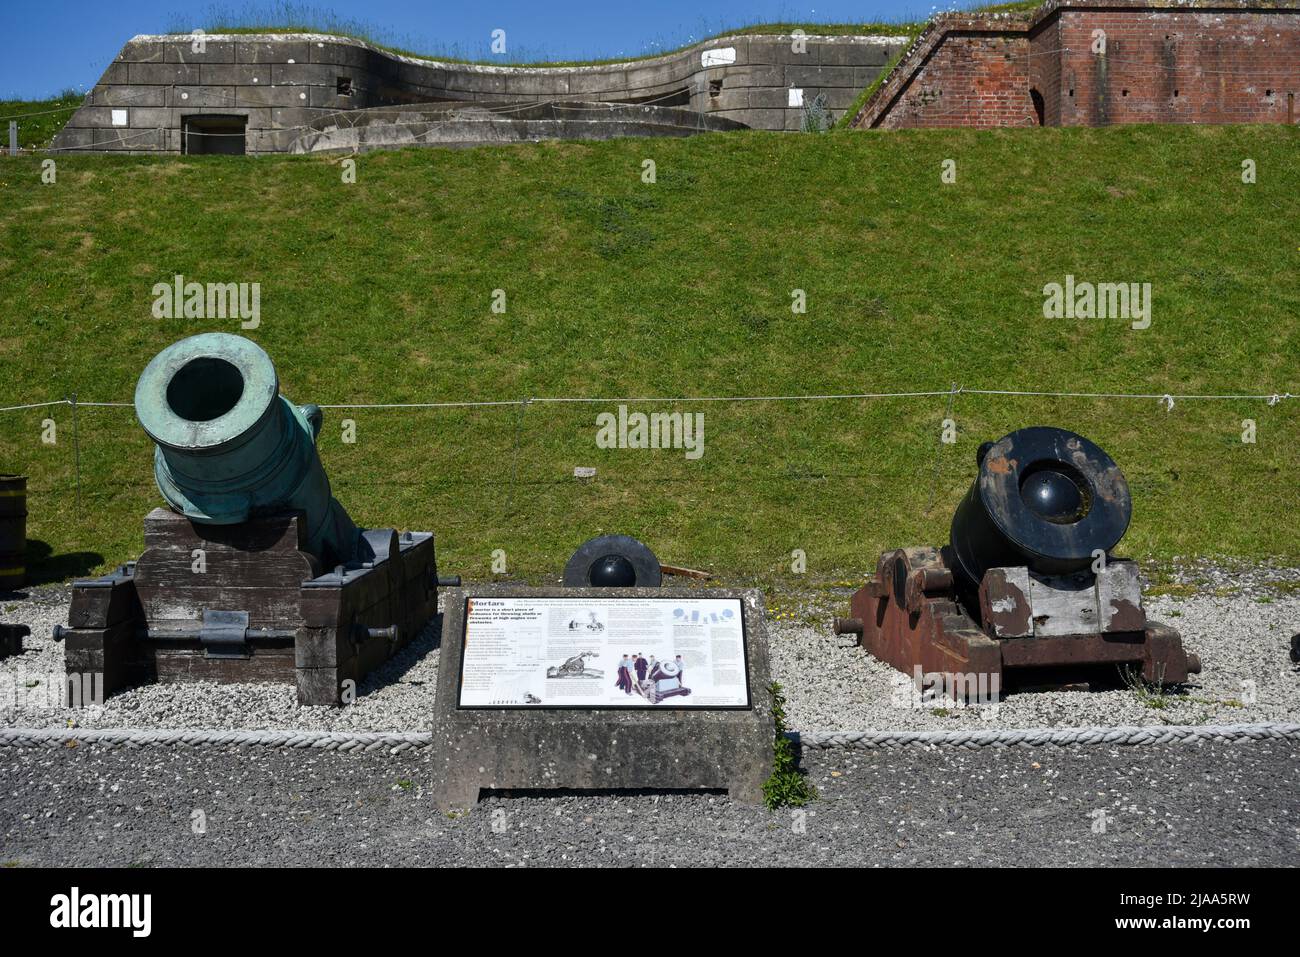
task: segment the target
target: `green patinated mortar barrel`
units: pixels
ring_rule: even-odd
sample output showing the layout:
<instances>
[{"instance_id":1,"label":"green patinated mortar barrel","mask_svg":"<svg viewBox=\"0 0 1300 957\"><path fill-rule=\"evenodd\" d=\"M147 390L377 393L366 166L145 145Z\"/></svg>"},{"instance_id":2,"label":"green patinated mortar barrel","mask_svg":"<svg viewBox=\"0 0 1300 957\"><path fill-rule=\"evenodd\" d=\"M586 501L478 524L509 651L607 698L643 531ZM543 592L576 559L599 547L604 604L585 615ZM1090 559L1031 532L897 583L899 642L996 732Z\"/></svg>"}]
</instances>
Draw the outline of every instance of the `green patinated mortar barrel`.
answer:
<instances>
[{"instance_id":1,"label":"green patinated mortar barrel","mask_svg":"<svg viewBox=\"0 0 1300 957\"><path fill-rule=\"evenodd\" d=\"M0 473L0 591L15 591L24 585L26 577L25 561L26 545L26 476Z\"/></svg>"},{"instance_id":2,"label":"green patinated mortar barrel","mask_svg":"<svg viewBox=\"0 0 1300 957\"><path fill-rule=\"evenodd\" d=\"M259 516L292 511L304 512L308 547L326 566L368 558L362 534L333 496L314 443L322 423L321 409L313 405L296 406L279 394L278 377L270 357L258 345L243 337L221 333L207 333L184 339L164 349L149 363L138 381L134 402L137 418L156 445L155 476L160 492L174 510L202 524L235 524Z\"/></svg>"}]
</instances>

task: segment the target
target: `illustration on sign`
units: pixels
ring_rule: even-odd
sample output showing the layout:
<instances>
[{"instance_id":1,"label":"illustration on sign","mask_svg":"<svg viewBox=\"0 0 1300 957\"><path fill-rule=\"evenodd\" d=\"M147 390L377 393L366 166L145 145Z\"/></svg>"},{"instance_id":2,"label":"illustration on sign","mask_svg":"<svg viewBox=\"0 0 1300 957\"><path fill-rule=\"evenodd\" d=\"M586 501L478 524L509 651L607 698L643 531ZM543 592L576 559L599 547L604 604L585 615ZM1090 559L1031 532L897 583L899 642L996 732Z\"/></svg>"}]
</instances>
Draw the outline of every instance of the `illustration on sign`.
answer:
<instances>
[{"instance_id":1,"label":"illustration on sign","mask_svg":"<svg viewBox=\"0 0 1300 957\"><path fill-rule=\"evenodd\" d=\"M739 599L474 597L466 599L464 649L461 663L459 708L564 707L601 708L744 708L750 706L742 609Z\"/></svg>"}]
</instances>

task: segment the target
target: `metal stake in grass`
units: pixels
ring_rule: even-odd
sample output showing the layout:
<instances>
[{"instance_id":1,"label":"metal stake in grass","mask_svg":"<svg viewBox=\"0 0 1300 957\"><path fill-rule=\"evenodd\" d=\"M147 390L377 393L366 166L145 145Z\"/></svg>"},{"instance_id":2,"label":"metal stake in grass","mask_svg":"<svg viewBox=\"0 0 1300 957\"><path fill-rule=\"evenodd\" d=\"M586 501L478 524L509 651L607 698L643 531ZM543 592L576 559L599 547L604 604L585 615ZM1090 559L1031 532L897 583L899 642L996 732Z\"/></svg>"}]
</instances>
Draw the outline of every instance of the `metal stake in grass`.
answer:
<instances>
[{"instance_id":1,"label":"metal stake in grass","mask_svg":"<svg viewBox=\"0 0 1300 957\"><path fill-rule=\"evenodd\" d=\"M79 441L77 406L77 393L72 393L68 400L71 408L74 455L74 474L77 514L80 519L81 513L81 493L80 470Z\"/></svg>"}]
</instances>

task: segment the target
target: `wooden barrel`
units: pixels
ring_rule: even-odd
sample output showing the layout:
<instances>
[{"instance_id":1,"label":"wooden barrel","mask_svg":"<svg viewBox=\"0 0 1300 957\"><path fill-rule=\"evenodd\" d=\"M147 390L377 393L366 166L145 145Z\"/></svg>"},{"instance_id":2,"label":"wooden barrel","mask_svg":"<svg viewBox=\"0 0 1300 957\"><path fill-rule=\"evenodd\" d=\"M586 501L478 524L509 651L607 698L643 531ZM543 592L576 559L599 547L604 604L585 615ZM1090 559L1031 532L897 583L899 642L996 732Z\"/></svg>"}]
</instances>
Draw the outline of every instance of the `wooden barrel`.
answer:
<instances>
[{"instance_id":1,"label":"wooden barrel","mask_svg":"<svg viewBox=\"0 0 1300 957\"><path fill-rule=\"evenodd\" d=\"M25 562L26 546L26 476L0 474L0 591L14 591L22 587L26 578Z\"/></svg>"}]
</instances>

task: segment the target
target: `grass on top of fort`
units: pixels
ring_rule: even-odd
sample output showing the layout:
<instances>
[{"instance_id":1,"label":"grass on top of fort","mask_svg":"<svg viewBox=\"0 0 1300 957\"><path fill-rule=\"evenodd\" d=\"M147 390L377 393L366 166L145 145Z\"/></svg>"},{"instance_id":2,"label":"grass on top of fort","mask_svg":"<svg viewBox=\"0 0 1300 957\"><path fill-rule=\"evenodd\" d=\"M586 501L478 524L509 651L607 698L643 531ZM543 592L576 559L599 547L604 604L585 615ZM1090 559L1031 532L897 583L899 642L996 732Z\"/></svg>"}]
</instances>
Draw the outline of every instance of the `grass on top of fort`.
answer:
<instances>
[{"instance_id":1,"label":"grass on top of fort","mask_svg":"<svg viewBox=\"0 0 1300 957\"><path fill-rule=\"evenodd\" d=\"M507 30L505 51L493 51L489 35L474 47L432 42L428 38L396 33L355 18L340 16L330 10L288 0L273 4L247 5L237 8L214 5L200 24L177 19L168 26L171 33L187 33L199 26L209 33L253 34L258 33L311 32L352 37L401 55L453 61L536 67L588 65L619 62L661 56L719 36L729 35L789 33L798 29L810 35L876 35L910 37L919 31L923 23L903 19L866 23L826 23L806 21L771 22L754 24L701 19L693 28L680 24L657 37L629 37L629 49L594 56L559 58L547 50L519 43L520 34ZM1017 0L1000 4L957 4L957 8L989 13L1027 13L1038 8L1044 0Z\"/></svg>"},{"instance_id":2,"label":"grass on top of fort","mask_svg":"<svg viewBox=\"0 0 1300 957\"><path fill-rule=\"evenodd\" d=\"M1140 558L1194 555L1300 558L1300 401L1194 401L976 396L831 401L631 404L630 410L703 412L705 452L598 448L596 415L617 410L616 397L755 396L977 389L1118 393L1268 393L1298 389L1300 130L1260 126L792 134L746 132L689 138L387 152L359 156L356 184L343 184L339 158L57 156L57 184L41 184L41 156L0 159L1 406L58 399L129 401L144 364L169 342L205 330L240 331L237 320L154 319L154 284L173 280L261 283L261 327L248 333L276 360L283 392L298 403L392 403L590 395L610 402L424 410L328 410L319 446L336 494L359 523L436 530L443 569L486 578L493 549L505 549L511 575L554 575L577 543L602 531L628 532L648 541L665 561L745 575L786 575L792 549L806 551L809 576L828 581L870 568L881 547L945 542L950 512L971 480L978 443L1032 423L1075 428L1107 449L1127 472L1136 507L1123 552ZM0 412L0 469L30 475L29 536L58 554L89 552L112 564L140 552L142 516L161 501L151 479L151 447L128 408L79 408L76 445L69 408ZM1044 319L1044 285L1075 281L1152 284L1151 327L1137 331L1124 319ZM944 417L956 420L956 444L939 442ZM792 290L806 292L807 314L792 313ZM940 183L944 160L956 160L956 183ZM82 507L74 505L74 466L80 456ZM643 160L655 160L657 183L642 182ZM1257 183L1242 183L1244 159L1255 161ZM506 313L491 311L495 289L506 291ZM343 442L343 418L355 420L355 443ZM595 479L575 480L575 466L595 466Z\"/></svg>"}]
</instances>

